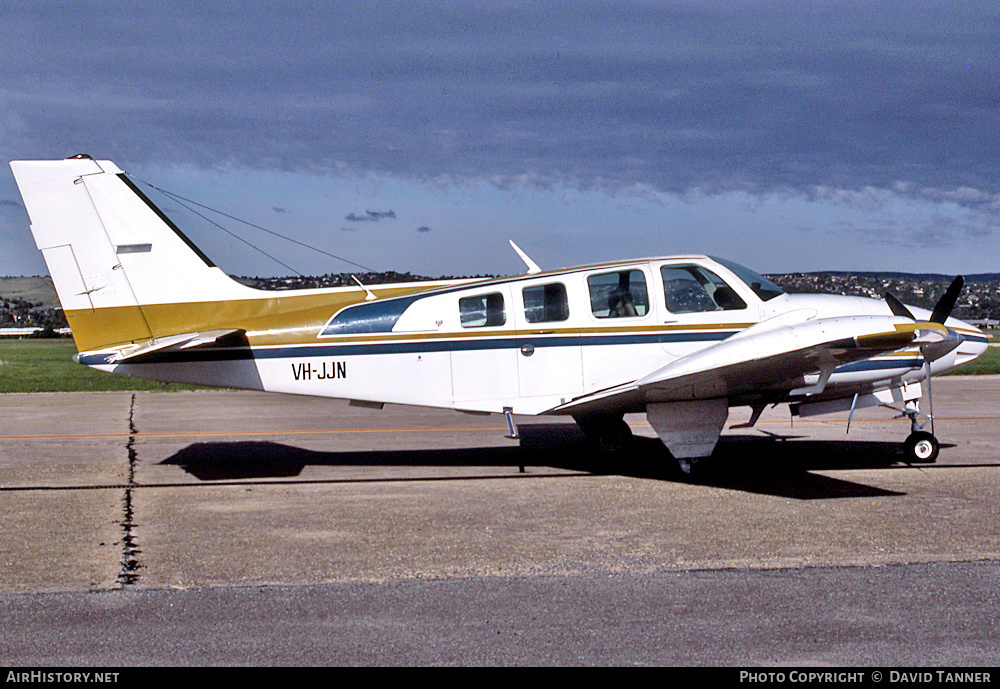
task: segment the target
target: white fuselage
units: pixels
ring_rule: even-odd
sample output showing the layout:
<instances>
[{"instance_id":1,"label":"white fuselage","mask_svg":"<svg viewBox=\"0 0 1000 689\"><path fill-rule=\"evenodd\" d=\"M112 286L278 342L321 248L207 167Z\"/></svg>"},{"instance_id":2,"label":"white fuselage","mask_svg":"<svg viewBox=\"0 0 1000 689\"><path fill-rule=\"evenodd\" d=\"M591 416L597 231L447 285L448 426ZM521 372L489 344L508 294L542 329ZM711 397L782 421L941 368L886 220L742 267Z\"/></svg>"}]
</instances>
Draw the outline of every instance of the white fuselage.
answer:
<instances>
[{"instance_id":1,"label":"white fuselage","mask_svg":"<svg viewBox=\"0 0 1000 689\"><path fill-rule=\"evenodd\" d=\"M858 297L780 294L764 300L733 271L705 256L654 259L489 281L397 298L397 308L387 310L376 302L348 306L332 317L312 343L261 345L229 361L220 350L209 362L179 357L174 363L98 365L106 370L152 378L247 387L276 392L322 396L380 403L412 404L482 412L549 413L573 399L640 379L675 361L764 322L776 324L842 316L884 316L890 313L884 301ZM854 390L874 391L919 381L924 375L918 349L910 348L838 367L827 381L822 397L853 395ZM936 375L977 356L986 348L984 335L972 326L951 318L948 324L967 336L961 347L932 363ZM723 309L696 292L695 282L676 279L690 269L709 271L736 295ZM604 295L620 274L629 274L632 290L644 303L626 315L611 314ZM463 321L463 307L483 306ZM803 386L808 387L819 376L805 376ZM494 315L485 314L492 301Z\"/></svg>"}]
</instances>

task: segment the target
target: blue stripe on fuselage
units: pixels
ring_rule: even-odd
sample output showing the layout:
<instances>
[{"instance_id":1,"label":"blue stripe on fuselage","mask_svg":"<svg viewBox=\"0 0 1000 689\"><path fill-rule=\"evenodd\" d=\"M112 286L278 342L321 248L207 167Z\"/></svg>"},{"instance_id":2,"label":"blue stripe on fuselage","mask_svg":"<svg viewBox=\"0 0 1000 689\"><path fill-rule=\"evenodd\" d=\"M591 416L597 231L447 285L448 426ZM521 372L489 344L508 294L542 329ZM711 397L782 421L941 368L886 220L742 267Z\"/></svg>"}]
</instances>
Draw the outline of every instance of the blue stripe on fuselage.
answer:
<instances>
[{"instance_id":1,"label":"blue stripe on fuselage","mask_svg":"<svg viewBox=\"0 0 1000 689\"><path fill-rule=\"evenodd\" d=\"M559 334L532 335L512 333L505 337L483 337L456 339L445 339L349 343L338 344L331 342L313 345L273 346L254 348L195 348L185 351L152 353L148 359L127 363L153 363L261 359L312 356L340 356L419 353L500 349L516 349L529 343L536 347L554 347L682 343L687 342L715 342L723 340L739 331L726 331L591 335ZM85 365L106 364L106 354L80 355L79 361Z\"/></svg>"}]
</instances>

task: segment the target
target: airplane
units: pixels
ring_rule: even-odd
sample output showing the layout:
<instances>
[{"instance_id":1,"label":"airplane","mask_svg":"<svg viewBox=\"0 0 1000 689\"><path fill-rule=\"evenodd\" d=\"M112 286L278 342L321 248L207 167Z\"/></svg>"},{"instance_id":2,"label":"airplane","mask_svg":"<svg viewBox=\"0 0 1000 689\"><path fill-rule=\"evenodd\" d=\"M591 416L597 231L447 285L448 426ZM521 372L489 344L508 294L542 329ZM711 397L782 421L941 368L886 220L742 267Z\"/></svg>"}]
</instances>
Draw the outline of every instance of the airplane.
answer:
<instances>
[{"instance_id":1,"label":"airplane","mask_svg":"<svg viewBox=\"0 0 1000 689\"><path fill-rule=\"evenodd\" d=\"M613 456L629 449L633 434L623 415L642 412L681 470L688 474L712 454L732 407L750 407L750 427L768 406L786 404L798 417L848 411L877 406L891 407L912 424L903 448L909 463L935 462L941 445L933 433L933 409L919 410L925 392L931 406L931 378L977 358L989 345L980 329L950 316L963 284L959 276L932 311L902 304L890 293L883 299L786 293L771 281L735 262L701 255L663 256L544 271L511 241L527 270L518 276L279 291L257 290L236 282L216 266L114 163L80 155L64 160L10 162L31 222L31 231L49 269L79 352L74 359L94 369L154 380L345 399L356 405L378 407L391 403L506 415L508 437L518 437L513 414L572 417L592 445Z\"/></svg>"}]
</instances>

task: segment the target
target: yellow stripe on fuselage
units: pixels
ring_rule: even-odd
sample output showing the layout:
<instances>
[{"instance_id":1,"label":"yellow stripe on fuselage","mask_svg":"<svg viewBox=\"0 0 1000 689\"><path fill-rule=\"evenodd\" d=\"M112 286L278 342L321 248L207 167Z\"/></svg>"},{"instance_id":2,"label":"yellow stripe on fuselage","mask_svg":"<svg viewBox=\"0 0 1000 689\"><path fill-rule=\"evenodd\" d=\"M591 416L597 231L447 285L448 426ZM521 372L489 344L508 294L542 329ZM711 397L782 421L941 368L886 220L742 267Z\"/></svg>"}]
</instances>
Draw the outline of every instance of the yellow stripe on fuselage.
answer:
<instances>
[{"instance_id":1,"label":"yellow stripe on fuselage","mask_svg":"<svg viewBox=\"0 0 1000 689\"><path fill-rule=\"evenodd\" d=\"M103 349L170 335L218 329L244 329L253 345L311 343L333 314L346 306L365 301L365 293L359 289L303 294L261 291L261 297L253 299L100 308L95 310L72 310L65 313L79 352ZM396 297L441 288L441 282L426 285L374 286L380 298Z\"/></svg>"},{"instance_id":2,"label":"yellow stripe on fuselage","mask_svg":"<svg viewBox=\"0 0 1000 689\"><path fill-rule=\"evenodd\" d=\"M317 343L319 334L334 314L346 306L364 302L364 295L360 290L304 295L269 293L262 299L151 305L71 311L66 313L79 351L94 351L157 337L208 330L232 328L245 330L251 346L275 346ZM508 328L483 328L455 331L372 333L326 337L322 341L348 344L433 339L463 339L506 336L647 334L661 332L726 330L740 331L754 324L749 322L733 323L651 325L635 326L549 327L518 331ZM409 286L404 288L380 288L380 296L395 297L433 289Z\"/></svg>"}]
</instances>

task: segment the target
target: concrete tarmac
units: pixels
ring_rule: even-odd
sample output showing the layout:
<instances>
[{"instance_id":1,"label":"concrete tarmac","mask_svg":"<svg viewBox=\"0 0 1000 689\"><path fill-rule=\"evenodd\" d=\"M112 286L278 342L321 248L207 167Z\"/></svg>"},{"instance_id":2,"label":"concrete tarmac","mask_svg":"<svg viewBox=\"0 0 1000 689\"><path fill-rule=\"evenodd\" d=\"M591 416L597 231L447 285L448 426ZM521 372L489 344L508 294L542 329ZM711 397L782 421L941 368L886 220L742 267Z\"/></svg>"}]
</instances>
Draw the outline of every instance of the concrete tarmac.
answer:
<instances>
[{"instance_id":1,"label":"concrete tarmac","mask_svg":"<svg viewBox=\"0 0 1000 689\"><path fill-rule=\"evenodd\" d=\"M231 590L366 586L396 591L415 582L439 581L478 588L526 582L597 582L608 596L607 577L674 577L706 572L819 572L825 568L924 567L921 576L947 576L953 563L982 563L992 582L1000 556L1000 380L993 377L949 377L934 380L936 430L943 447L935 465L907 466L900 449L910 424L881 409L858 412L846 434L846 414L790 421L785 408L766 412L755 429L733 429L749 412L735 409L708 471L694 483L680 477L642 415L627 419L639 437L631 457L610 464L589 453L574 425L560 419L520 419L521 440L505 439L503 418L406 407L356 408L339 401L239 392L17 394L0 396L0 587L5 605L23 606L47 592L78 603L81 592L158 593ZM26 653L9 636L6 661L66 662L66 656ZM397 656L397 663L473 663L482 656L422 655ZM952 656L954 662L1000 661L995 651ZM611 652L582 662L616 665L627 657ZM334 663L371 662L371 656L326 657ZM985 637L996 619L988 612L977 628ZM146 662L184 663L184 658L152 655ZM683 656L660 655L636 662L669 662ZM545 657L521 656L523 662L549 663ZM751 653L742 662L765 662Z\"/></svg>"}]
</instances>

